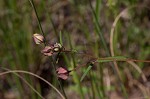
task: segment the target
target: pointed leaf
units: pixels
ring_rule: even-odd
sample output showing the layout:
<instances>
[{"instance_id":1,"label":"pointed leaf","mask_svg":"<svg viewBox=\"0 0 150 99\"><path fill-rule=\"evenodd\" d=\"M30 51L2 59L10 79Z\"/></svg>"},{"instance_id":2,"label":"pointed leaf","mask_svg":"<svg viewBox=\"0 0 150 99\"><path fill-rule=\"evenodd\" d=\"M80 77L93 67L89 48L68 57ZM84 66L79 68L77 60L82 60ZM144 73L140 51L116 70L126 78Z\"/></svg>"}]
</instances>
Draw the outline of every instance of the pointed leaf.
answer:
<instances>
[{"instance_id":1,"label":"pointed leaf","mask_svg":"<svg viewBox=\"0 0 150 99\"><path fill-rule=\"evenodd\" d=\"M80 80L81 83L85 77L90 70L91 70L92 66L90 64L82 76Z\"/></svg>"}]
</instances>

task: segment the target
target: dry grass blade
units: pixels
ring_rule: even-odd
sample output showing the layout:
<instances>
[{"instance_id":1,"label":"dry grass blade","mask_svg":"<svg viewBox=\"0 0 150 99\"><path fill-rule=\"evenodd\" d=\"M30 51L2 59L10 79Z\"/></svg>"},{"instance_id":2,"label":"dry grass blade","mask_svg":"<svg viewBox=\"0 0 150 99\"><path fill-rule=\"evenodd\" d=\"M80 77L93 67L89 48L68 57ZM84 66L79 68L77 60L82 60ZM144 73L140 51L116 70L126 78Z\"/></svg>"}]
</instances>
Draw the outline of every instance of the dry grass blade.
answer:
<instances>
[{"instance_id":1,"label":"dry grass blade","mask_svg":"<svg viewBox=\"0 0 150 99\"><path fill-rule=\"evenodd\" d=\"M15 73L14 74L19 77L22 81L30 87L41 99L46 99L35 89L34 89L32 85L25 80L22 76Z\"/></svg>"},{"instance_id":2,"label":"dry grass blade","mask_svg":"<svg viewBox=\"0 0 150 99\"><path fill-rule=\"evenodd\" d=\"M149 7L137 5L132 5L134 6L131 6L125 9L116 17L114 22L113 23L112 28L111 26L110 39L110 51L112 56L116 55L114 53L114 51L113 40L115 28L117 24L117 23L123 14L127 11L134 8L138 7L142 7L150 9ZM147 80L141 69L137 66L139 65L137 65L132 61L126 61L131 65L141 74L142 74L142 77L143 81L147 81ZM118 70L117 62L115 60L114 63L116 70Z\"/></svg>"},{"instance_id":3,"label":"dry grass blade","mask_svg":"<svg viewBox=\"0 0 150 99\"><path fill-rule=\"evenodd\" d=\"M142 71L137 64L136 64L132 61L126 61L135 68L142 76L143 81L146 82L147 80L147 79Z\"/></svg>"},{"instance_id":4,"label":"dry grass blade","mask_svg":"<svg viewBox=\"0 0 150 99\"><path fill-rule=\"evenodd\" d=\"M110 42L109 40L110 44L110 51L112 56L114 56L113 42L113 40L115 28L117 24L117 23L123 14L127 11L131 9L139 6L140 5L135 5L133 6L132 6L123 10L119 15L118 13L118 15L115 19L112 25L110 33Z\"/></svg>"},{"instance_id":5,"label":"dry grass blade","mask_svg":"<svg viewBox=\"0 0 150 99\"><path fill-rule=\"evenodd\" d=\"M28 82L20 75L16 73L14 73L15 75L19 77L22 81L30 87L41 99L46 99L35 89L34 89L32 85ZM9 71L11 69L3 68L2 69Z\"/></svg>"},{"instance_id":6,"label":"dry grass blade","mask_svg":"<svg viewBox=\"0 0 150 99\"><path fill-rule=\"evenodd\" d=\"M142 99L140 98L142 96L139 97L138 98L137 95L139 96L140 95L139 92L139 91L140 90L144 97L142 98L143 99L144 98L145 99L146 99L147 96L148 98L149 92L148 88L147 88L144 86L138 81L134 79L133 78L128 68L125 68L125 72L129 80L129 82L128 82L130 89L132 86L132 89L135 85L136 86L140 89L139 90L136 89L136 93L135 91L134 93L130 95L129 99L138 99ZM134 98L136 97L137 97L137 98Z\"/></svg>"},{"instance_id":7,"label":"dry grass blade","mask_svg":"<svg viewBox=\"0 0 150 99\"><path fill-rule=\"evenodd\" d=\"M27 71L19 70L8 70L10 71L2 72L1 71L0 76L5 75L11 73L22 73L31 75L38 78L46 83L51 87L60 95L62 99L65 99L65 97L60 93L58 89L57 89L50 83L46 80L39 76L33 73Z\"/></svg>"},{"instance_id":8,"label":"dry grass blade","mask_svg":"<svg viewBox=\"0 0 150 99\"><path fill-rule=\"evenodd\" d=\"M22 81L30 87L41 99L45 99L37 90L33 88L33 86L24 79L21 75L15 74L17 76L21 79L22 79Z\"/></svg>"}]
</instances>

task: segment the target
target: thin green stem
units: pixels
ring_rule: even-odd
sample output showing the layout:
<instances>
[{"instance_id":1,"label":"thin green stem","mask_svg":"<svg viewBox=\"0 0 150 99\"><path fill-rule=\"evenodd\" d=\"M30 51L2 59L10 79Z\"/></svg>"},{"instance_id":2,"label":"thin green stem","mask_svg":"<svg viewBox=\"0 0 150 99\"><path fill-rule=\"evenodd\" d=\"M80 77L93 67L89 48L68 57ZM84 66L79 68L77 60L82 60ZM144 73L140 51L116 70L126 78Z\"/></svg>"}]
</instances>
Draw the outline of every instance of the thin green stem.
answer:
<instances>
[{"instance_id":1,"label":"thin green stem","mask_svg":"<svg viewBox=\"0 0 150 99\"><path fill-rule=\"evenodd\" d=\"M101 31L101 27L98 20L96 13L92 5L90 0L89 0L89 4L91 9L93 13L96 24L95 23L97 31L96 33L98 34L98 35L100 39L101 40L107 55L108 56L110 56L110 53L108 48L104 39L104 37Z\"/></svg>"},{"instance_id":2,"label":"thin green stem","mask_svg":"<svg viewBox=\"0 0 150 99\"><path fill-rule=\"evenodd\" d=\"M76 82L78 85L78 89L80 93L81 97L81 99L84 99L84 96L82 88L78 75L75 73L75 78ZM73 62L73 67L76 68L76 63L74 54L76 53L71 53L71 57ZM69 34L70 33L66 33L68 34L69 44L71 49L73 49L72 43L71 42L71 38Z\"/></svg>"},{"instance_id":3,"label":"thin green stem","mask_svg":"<svg viewBox=\"0 0 150 99\"><path fill-rule=\"evenodd\" d=\"M54 32L58 40L59 40L59 36L55 25L53 20L51 16L51 13L49 11L46 13L49 20L52 25L52 26L54 30ZM47 4L46 4L46 8L45 7L43 8L46 10L48 9L46 9L47 7L48 8ZM47 3L48 2L44 2L46 3Z\"/></svg>"},{"instance_id":4,"label":"thin green stem","mask_svg":"<svg viewBox=\"0 0 150 99\"><path fill-rule=\"evenodd\" d=\"M91 84L92 94L93 95L92 99L93 99L97 98L95 97L96 95L94 94L96 94L94 89L94 85L93 78L92 71L89 72L90 77L91 81L90 79Z\"/></svg>"},{"instance_id":5,"label":"thin green stem","mask_svg":"<svg viewBox=\"0 0 150 99\"><path fill-rule=\"evenodd\" d=\"M49 57L52 62L52 65L55 71L54 75L56 76L54 77L57 77L57 80L60 87L65 97L65 99L67 99L67 97L63 87L57 76L56 72L56 63L53 58L54 57Z\"/></svg>"},{"instance_id":6,"label":"thin green stem","mask_svg":"<svg viewBox=\"0 0 150 99\"><path fill-rule=\"evenodd\" d=\"M29 0L29 1L35 12L37 19L39 28L44 38L44 43L46 46L46 37L42 28L38 15L34 4L33 0Z\"/></svg>"}]
</instances>

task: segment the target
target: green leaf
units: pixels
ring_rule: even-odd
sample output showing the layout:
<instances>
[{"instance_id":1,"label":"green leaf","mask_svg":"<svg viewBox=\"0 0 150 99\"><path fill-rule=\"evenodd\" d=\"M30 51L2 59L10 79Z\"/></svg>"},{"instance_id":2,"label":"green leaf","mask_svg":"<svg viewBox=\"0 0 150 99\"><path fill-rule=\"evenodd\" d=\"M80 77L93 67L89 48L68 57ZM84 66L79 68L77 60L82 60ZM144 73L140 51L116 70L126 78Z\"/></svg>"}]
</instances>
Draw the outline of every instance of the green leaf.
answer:
<instances>
[{"instance_id":1,"label":"green leaf","mask_svg":"<svg viewBox=\"0 0 150 99\"><path fill-rule=\"evenodd\" d=\"M99 60L96 61L101 63L104 62L109 62L114 61L109 59L107 60L108 59L104 60L99 59Z\"/></svg>"},{"instance_id":2,"label":"green leaf","mask_svg":"<svg viewBox=\"0 0 150 99\"><path fill-rule=\"evenodd\" d=\"M81 83L85 77L90 70L91 70L92 66L93 65L89 65L88 67L82 76L80 80Z\"/></svg>"},{"instance_id":3,"label":"green leaf","mask_svg":"<svg viewBox=\"0 0 150 99\"><path fill-rule=\"evenodd\" d=\"M110 58L117 59L124 60L122 59L127 59L127 57L123 56L113 56L111 57L107 57Z\"/></svg>"},{"instance_id":4,"label":"green leaf","mask_svg":"<svg viewBox=\"0 0 150 99\"><path fill-rule=\"evenodd\" d=\"M119 60L117 61L121 60L125 60L128 59L124 56L115 56L111 57L108 57L104 59L98 59L97 62L110 62L116 60L116 61Z\"/></svg>"}]
</instances>

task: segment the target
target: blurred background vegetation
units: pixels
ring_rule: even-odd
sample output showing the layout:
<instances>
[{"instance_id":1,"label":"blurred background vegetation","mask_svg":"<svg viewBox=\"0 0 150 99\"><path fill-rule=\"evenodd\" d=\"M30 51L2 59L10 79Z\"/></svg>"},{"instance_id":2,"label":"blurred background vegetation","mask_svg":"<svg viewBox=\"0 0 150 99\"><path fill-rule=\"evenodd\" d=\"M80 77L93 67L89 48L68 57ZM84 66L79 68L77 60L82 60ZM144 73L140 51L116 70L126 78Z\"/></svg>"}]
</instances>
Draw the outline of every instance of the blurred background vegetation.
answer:
<instances>
[{"instance_id":1,"label":"blurred background vegetation","mask_svg":"<svg viewBox=\"0 0 150 99\"><path fill-rule=\"evenodd\" d=\"M115 28L113 41L115 55L126 56L135 59L150 60L150 7L150 0L33 0L43 29L48 43L51 44L59 42L59 38L62 38L64 48L70 50L75 50L78 52L84 52L93 57L109 57L110 33L112 25L118 14L125 9L135 5L137 6L123 13ZM29 71L39 75L50 82L59 89L59 87L54 76L49 58L41 54L42 45L38 46L34 43L32 37L33 33L37 33L42 34L38 26L38 22L34 11L29 1L27 0L1 0L0 3L0 66L10 69L16 69ZM150 86L147 81L145 85L140 78L142 76L130 65L124 62L118 62L119 68L123 81L121 82L118 80L111 67L113 63L97 64L81 83L79 81L86 68L83 68L76 72L71 73L71 75L68 80L62 82L65 92L68 98L77 99L121 99L125 97L118 83L123 83L126 90L125 92L130 99L143 99L144 96L142 91L138 88L139 84L132 86L129 75L133 77L130 78L137 80L143 86ZM1 99L40 99L40 97L19 78L16 75L10 74L8 75L0 76L0 95ZM44 97L47 99L58 99L60 98L57 93L41 80L27 75L19 74L24 78ZM82 54L77 54L65 53L60 56L57 66L62 66L67 68L70 70L80 64L86 63L90 58ZM150 73L150 63L136 63L143 71L146 77L149 77ZM106 49L103 45L102 38L106 44ZM100 38L100 33L105 37ZM62 37L58 36L61 31Z\"/></svg>"}]
</instances>

